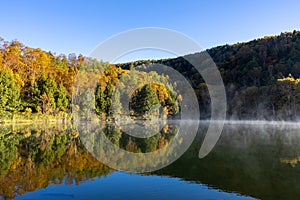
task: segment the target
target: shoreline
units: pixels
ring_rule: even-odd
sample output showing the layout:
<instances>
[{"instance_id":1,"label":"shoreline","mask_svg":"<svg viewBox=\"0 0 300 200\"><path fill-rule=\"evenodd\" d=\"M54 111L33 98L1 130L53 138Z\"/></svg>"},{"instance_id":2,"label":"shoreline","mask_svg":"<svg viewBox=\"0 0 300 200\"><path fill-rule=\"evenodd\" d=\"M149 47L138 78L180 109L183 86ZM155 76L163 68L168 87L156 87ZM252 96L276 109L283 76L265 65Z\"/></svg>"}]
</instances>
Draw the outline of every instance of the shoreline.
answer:
<instances>
[{"instance_id":1,"label":"shoreline","mask_svg":"<svg viewBox=\"0 0 300 200\"><path fill-rule=\"evenodd\" d=\"M185 121L189 122L210 123L222 123L228 125L248 124L251 125L251 124L256 125L299 125L300 127L300 121L284 120L248 120L250 119L244 120L227 120L229 119L223 120L216 120L204 119L196 120L190 119L192 120L184 119L161 119L153 121ZM74 120L69 116L64 118L60 116L57 116L45 115L43 116L35 116L30 118L32 119L18 118L10 119L4 118L0 119L0 125L9 124L37 124L48 123L55 124L53 123L62 124L67 124L77 122L82 120ZM153 120L120 120L116 122L112 120L102 119L96 120L98 122L123 123L121 122L130 123L139 121L143 122L151 121ZM93 120L85 120L85 122L96 122Z\"/></svg>"},{"instance_id":2,"label":"shoreline","mask_svg":"<svg viewBox=\"0 0 300 200\"><path fill-rule=\"evenodd\" d=\"M9 117L0 117L0 125L7 124L27 124L46 123L68 123L72 121L72 117L71 114L63 113L62 114L56 115L38 114L33 114L26 116L27 115L17 114L13 115L15 116Z\"/></svg>"}]
</instances>

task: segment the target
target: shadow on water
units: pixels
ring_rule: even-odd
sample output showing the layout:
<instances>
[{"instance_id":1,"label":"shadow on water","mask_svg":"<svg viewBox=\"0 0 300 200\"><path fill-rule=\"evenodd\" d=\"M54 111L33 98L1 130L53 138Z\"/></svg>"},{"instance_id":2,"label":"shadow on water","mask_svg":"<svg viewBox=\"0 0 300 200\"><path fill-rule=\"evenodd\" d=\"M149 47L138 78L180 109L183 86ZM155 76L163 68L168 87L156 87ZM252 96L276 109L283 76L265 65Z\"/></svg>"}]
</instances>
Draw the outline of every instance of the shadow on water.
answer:
<instances>
[{"instance_id":1,"label":"shadow on water","mask_svg":"<svg viewBox=\"0 0 300 200\"><path fill-rule=\"evenodd\" d=\"M228 192L232 192L261 199L294 199L300 196L300 150L300 128L297 124L271 123L227 123L218 142L212 151L203 159L198 159L198 154L207 129L208 124L204 122L199 125L198 133L192 145L179 159L170 165L160 170L143 174L143 177L150 177L154 175L179 178L187 183L204 184L209 187ZM108 176L114 171L97 160L86 148L80 137L86 135L71 125L35 126L0 126L0 197L11 199L29 192L35 191L53 184L64 185L80 185L84 182ZM180 129L173 124L166 123L161 126L157 133L148 138L135 138L124 133L121 128L115 124L103 123L97 137L104 134L114 144L127 151L136 152L151 152L166 146L172 141ZM101 140L96 140L92 147L97 149L97 145L101 145ZM44 195L50 194L46 191Z\"/></svg>"}]
</instances>

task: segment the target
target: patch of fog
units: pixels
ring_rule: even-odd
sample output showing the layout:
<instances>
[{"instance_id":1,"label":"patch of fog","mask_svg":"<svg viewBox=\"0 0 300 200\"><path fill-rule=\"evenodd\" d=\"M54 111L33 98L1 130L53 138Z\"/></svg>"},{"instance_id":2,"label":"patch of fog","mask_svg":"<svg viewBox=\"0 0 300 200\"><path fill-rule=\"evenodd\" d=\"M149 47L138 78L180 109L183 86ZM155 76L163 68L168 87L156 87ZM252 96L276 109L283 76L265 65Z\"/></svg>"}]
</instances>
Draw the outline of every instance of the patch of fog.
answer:
<instances>
[{"instance_id":1,"label":"patch of fog","mask_svg":"<svg viewBox=\"0 0 300 200\"><path fill-rule=\"evenodd\" d=\"M277 121L259 120L226 120L222 121L216 120L200 120L201 123L224 123L224 125L257 125L278 126L284 126L299 127L300 129L300 121Z\"/></svg>"}]
</instances>

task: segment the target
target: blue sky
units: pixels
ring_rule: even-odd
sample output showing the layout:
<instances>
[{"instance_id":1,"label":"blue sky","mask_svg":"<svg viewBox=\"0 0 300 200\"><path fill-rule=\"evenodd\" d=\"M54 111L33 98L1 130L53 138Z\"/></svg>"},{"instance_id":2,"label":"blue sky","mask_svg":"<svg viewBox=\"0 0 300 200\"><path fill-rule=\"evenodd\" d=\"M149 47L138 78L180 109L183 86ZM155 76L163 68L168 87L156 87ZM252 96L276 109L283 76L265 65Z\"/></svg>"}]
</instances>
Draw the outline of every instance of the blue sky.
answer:
<instances>
[{"instance_id":1,"label":"blue sky","mask_svg":"<svg viewBox=\"0 0 300 200\"><path fill-rule=\"evenodd\" d=\"M111 36L130 29L145 27L159 27L171 29L181 32L195 40L204 48L208 48L219 45L246 41L268 35L277 35L284 31L300 30L300 0L294 0L248 0L193 0L132 0L128 1L122 0L95 1L83 0L2 0L0 10L0 36L9 41L16 39L29 46L42 48L43 50L66 54L73 53L87 55L100 43ZM126 59L137 59L144 56L163 57L168 55L150 52L144 52Z\"/></svg>"}]
</instances>

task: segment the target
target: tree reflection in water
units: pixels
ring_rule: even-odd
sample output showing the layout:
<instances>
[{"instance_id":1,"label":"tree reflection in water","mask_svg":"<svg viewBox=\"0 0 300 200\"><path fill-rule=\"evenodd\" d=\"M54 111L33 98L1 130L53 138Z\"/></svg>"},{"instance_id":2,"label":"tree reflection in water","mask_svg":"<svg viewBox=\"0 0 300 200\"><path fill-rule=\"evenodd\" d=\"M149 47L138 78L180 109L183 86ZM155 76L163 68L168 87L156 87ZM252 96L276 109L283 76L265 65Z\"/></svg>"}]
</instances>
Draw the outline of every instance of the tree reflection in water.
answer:
<instances>
[{"instance_id":1,"label":"tree reflection in water","mask_svg":"<svg viewBox=\"0 0 300 200\"><path fill-rule=\"evenodd\" d=\"M226 125L219 141L211 153L203 159L198 158L199 149L205 135L207 124L201 122L197 138L185 154L172 164L160 170L143 174L147 176L155 175L180 178L185 181L204 184L214 188L230 192L234 191L240 194L263 199L294 199L300 195L300 167L299 163L300 149L300 138L298 125L254 124L242 124ZM90 136L88 132L80 134L72 125L34 126L4 126L0 126L0 195L7 199L11 199L24 193L46 187L51 184L79 184L83 181L87 181L108 175L114 171L98 161L86 148L81 137ZM177 133L177 127L169 124L164 124L157 133L146 139L129 136L122 131L124 127L109 123L103 123L101 127L102 133L115 145L130 152L147 152L163 148L175 138ZM101 134L95 134L95 141L99 141ZM96 142L93 147L97 148Z\"/></svg>"}]
</instances>

